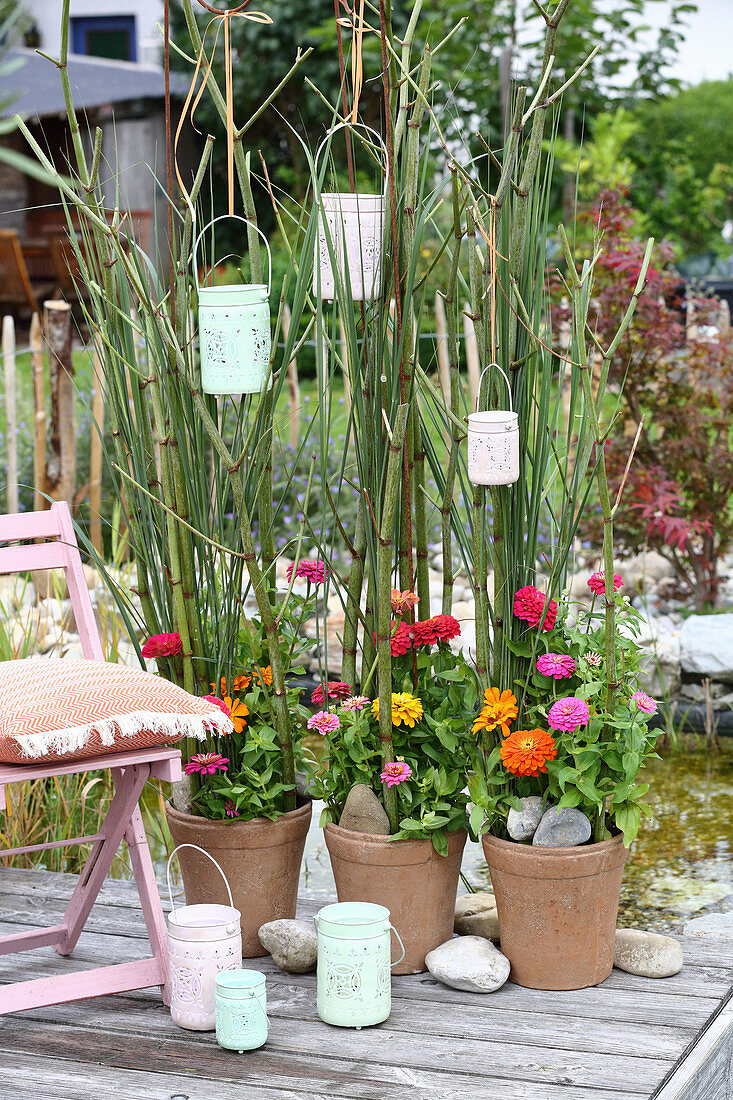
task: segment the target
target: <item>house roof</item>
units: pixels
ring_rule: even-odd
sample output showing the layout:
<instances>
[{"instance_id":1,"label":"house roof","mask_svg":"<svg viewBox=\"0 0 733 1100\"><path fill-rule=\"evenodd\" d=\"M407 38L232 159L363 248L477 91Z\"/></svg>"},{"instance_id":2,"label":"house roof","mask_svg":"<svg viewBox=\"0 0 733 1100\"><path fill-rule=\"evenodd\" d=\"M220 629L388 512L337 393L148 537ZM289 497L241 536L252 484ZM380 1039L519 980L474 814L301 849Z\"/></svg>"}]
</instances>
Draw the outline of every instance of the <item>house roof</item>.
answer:
<instances>
[{"instance_id":1,"label":"house roof","mask_svg":"<svg viewBox=\"0 0 733 1100\"><path fill-rule=\"evenodd\" d=\"M68 59L68 69L74 103L77 110L89 109L141 99L164 98L164 71L155 66L71 54ZM19 48L8 51L8 57L22 63L11 66L3 75L3 100L7 97L7 105L0 113L8 115L17 112L27 117L41 117L65 113L65 105L58 70L53 64L30 49ZM189 81L181 74L171 72L171 93L177 95L185 95Z\"/></svg>"}]
</instances>

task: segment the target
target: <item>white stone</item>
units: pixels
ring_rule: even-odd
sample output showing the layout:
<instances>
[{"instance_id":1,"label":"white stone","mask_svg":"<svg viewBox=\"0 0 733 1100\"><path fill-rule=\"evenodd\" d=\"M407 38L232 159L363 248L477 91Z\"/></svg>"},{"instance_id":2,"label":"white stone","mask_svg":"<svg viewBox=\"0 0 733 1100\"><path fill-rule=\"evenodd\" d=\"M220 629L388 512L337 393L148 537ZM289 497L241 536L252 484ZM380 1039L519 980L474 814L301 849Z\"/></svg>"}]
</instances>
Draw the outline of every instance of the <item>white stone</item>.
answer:
<instances>
[{"instance_id":1,"label":"white stone","mask_svg":"<svg viewBox=\"0 0 733 1100\"><path fill-rule=\"evenodd\" d=\"M676 939L656 933L632 929L617 929L615 936L614 966L626 972L639 976L654 978L662 978L672 976L682 970L683 960L682 947Z\"/></svg>"},{"instance_id":2,"label":"white stone","mask_svg":"<svg viewBox=\"0 0 733 1100\"><path fill-rule=\"evenodd\" d=\"M10 618L10 612L33 606L36 601L35 587L31 581L20 575L12 574L0 576L0 615Z\"/></svg>"},{"instance_id":3,"label":"white stone","mask_svg":"<svg viewBox=\"0 0 733 1100\"><path fill-rule=\"evenodd\" d=\"M505 984L509 976L510 962L492 943L480 936L468 935L452 939L427 954L425 963L433 977L450 987L471 992L489 993L495 991Z\"/></svg>"},{"instance_id":4,"label":"white stone","mask_svg":"<svg viewBox=\"0 0 733 1100\"><path fill-rule=\"evenodd\" d=\"M733 940L733 911L728 912L712 913L697 917L687 922L683 928L684 935L703 936L715 936Z\"/></svg>"},{"instance_id":5,"label":"white stone","mask_svg":"<svg viewBox=\"0 0 733 1100\"><path fill-rule=\"evenodd\" d=\"M521 810L510 809L507 821L507 830L511 838L516 841L528 840L533 837L543 817L543 799L539 796L525 796L520 799L521 805Z\"/></svg>"},{"instance_id":6,"label":"white stone","mask_svg":"<svg viewBox=\"0 0 733 1100\"><path fill-rule=\"evenodd\" d=\"M498 914L494 895L487 892L479 891L459 897L456 902L454 921L454 931L459 935L472 935L479 936L498 943L499 934Z\"/></svg>"},{"instance_id":7,"label":"white stone","mask_svg":"<svg viewBox=\"0 0 733 1100\"><path fill-rule=\"evenodd\" d=\"M680 635L680 657L682 669L686 672L725 682L733 682L733 613L715 615L691 615L683 624Z\"/></svg>"},{"instance_id":8,"label":"white stone","mask_svg":"<svg viewBox=\"0 0 733 1100\"><path fill-rule=\"evenodd\" d=\"M316 969L318 944L316 931L311 923L303 920L289 919L280 919L263 924L257 933L263 946L270 954L276 965L288 973L301 974L310 972Z\"/></svg>"}]
</instances>

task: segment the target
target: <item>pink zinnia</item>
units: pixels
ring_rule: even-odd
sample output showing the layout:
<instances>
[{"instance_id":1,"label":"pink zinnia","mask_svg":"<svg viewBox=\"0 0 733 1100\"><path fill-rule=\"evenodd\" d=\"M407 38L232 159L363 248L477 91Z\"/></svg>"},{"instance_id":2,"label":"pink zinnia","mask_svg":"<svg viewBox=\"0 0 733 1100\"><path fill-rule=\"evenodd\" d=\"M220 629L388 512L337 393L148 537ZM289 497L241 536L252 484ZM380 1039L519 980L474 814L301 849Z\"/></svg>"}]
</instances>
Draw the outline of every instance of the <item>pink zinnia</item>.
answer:
<instances>
[{"instance_id":1,"label":"pink zinnia","mask_svg":"<svg viewBox=\"0 0 733 1100\"><path fill-rule=\"evenodd\" d=\"M575 660L567 655L553 653L549 653L539 657L536 662L537 670L543 675L557 679L569 678L575 672L576 664Z\"/></svg>"},{"instance_id":2,"label":"pink zinnia","mask_svg":"<svg viewBox=\"0 0 733 1100\"><path fill-rule=\"evenodd\" d=\"M341 724L338 716L327 711L320 711L311 716L308 720L307 725L308 729L314 729L324 735L329 732L333 732L339 729Z\"/></svg>"},{"instance_id":3,"label":"pink zinnia","mask_svg":"<svg viewBox=\"0 0 733 1100\"><path fill-rule=\"evenodd\" d=\"M148 639L142 649L142 657L149 658L166 657L178 655L182 654L182 644L180 634L176 632L174 633L165 633L152 636Z\"/></svg>"},{"instance_id":4,"label":"pink zinnia","mask_svg":"<svg viewBox=\"0 0 733 1100\"><path fill-rule=\"evenodd\" d=\"M588 586L595 595L603 595L605 592L605 573L602 571L597 571L590 576L587 582ZM624 583L620 575L613 574L613 583L614 591L617 591Z\"/></svg>"},{"instance_id":5,"label":"pink zinnia","mask_svg":"<svg viewBox=\"0 0 733 1100\"><path fill-rule=\"evenodd\" d=\"M645 692L638 691L633 694L631 698L640 710L648 714L654 714L657 710L657 702Z\"/></svg>"},{"instance_id":6,"label":"pink zinnia","mask_svg":"<svg viewBox=\"0 0 733 1100\"><path fill-rule=\"evenodd\" d=\"M227 799L225 803L225 811L227 817L232 818L240 816L240 814L236 807L234 803L231 799Z\"/></svg>"},{"instance_id":7,"label":"pink zinnia","mask_svg":"<svg viewBox=\"0 0 733 1100\"><path fill-rule=\"evenodd\" d=\"M584 655L585 662L590 666L595 667L599 667L602 661L601 653L596 652L589 652Z\"/></svg>"},{"instance_id":8,"label":"pink zinnia","mask_svg":"<svg viewBox=\"0 0 733 1100\"><path fill-rule=\"evenodd\" d=\"M548 601L546 595L533 585L528 585L517 591L514 596L513 611L515 616L525 621L532 627L540 627L545 633L550 631L554 628L557 612L557 603L553 600Z\"/></svg>"},{"instance_id":9,"label":"pink zinnia","mask_svg":"<svg viewBox=\"0 0 733 1100\"><path fill-rule=\"evenodd\" d=\"M386 764L384 770L380 775L380 779L389 787L402 783L411 777L412 771L408 765L402 762L391 762Z\"/></svg>"},{"instance_id":10,"label":"pink zinnia","mask_svg":"<svg viewBox=\"0 0 733 1100\"><path fill-rule=\"evenodd\" d=\"M586 702L576 697L567 697L557 701L550 709L548 715L548 723L553 729L563 731L572 732L587 724L590 718L589 709Z\"/></svg>"},{"instance_id":11,"label":"pink zinnia","mask_svg":"<svg viewBox=\"0 0 733 1100\"><path fill-rule=\"evenodd\" d=\"M307 559L299 561L295 571L295 577L304 579L313 584L322 584L328 576L328 571L327 567L323 561L319 559L315 561ZM291 564L286 571L287 580L290 582L293 576L294 564Z\"/></svg>"},{"instance_id":12,"label":"pink zinnia","mask_svg":"<svg viewBox=\"0 0 733 1100\"><path fill-rule=\"evenodd\" d=\"M343 701L341 709L345 711L360 711L370 705L371 701L368 697L361 695L359 696L353 696Z\"/></svg>"},{"instance_id":13,"label":"pink zinnia","mask_svg":"<svg viewBox=\"0 0 733 1100\"><path fill-rule=\"evenodd\" d=\"M353 691L352 687L348 684L344 682L328 682L326 686L328 699L345 699L352 695ZM323 685L318 685L311 694L311 703L321 706L324 702L324 696Z\"/></svg>"},{"instance_id":14,"label":"pink zinnia","mask_svg":"<svg viewBox=\"0 0 733 1100\"><path fill-rule=\"evenodd\" d=\"M192 756L189 762L185 767L186 774L190 775L196 773L212 775L218 770L225 772L228 770L229 763L229 759L217 753L200 753Z\"/></svg>"}]
</instances>

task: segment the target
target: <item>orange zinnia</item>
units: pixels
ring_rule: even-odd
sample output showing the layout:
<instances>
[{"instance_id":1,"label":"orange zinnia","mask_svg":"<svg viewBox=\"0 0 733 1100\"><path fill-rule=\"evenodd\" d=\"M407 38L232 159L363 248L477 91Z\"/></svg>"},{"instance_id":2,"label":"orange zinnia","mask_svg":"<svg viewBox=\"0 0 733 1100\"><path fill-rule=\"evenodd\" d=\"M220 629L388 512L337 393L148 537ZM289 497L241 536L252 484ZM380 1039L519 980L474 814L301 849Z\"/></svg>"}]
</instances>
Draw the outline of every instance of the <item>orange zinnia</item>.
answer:
<instances>
[{"instance_id":1,"label":"orange zinnia","mask_svg":"<svg viewBox=\"0 0 733 1100\"><path fill-rule=\"evenodd\" d=\"M511 733L503 742L500 750L502 763L507 770L518 777L537 777L540 772L547 772L546 762L557 757L557 749L554 740L549 733L540 729L518 730Z\"/></svg>"},{"instance_id":2,"label":"orange zinnia","mask_svg":"<svg viewBox=\"0 0 733 1100\"><path fill-rule=\"evenodd\" d=\"M224 702L230 709L235 732L240 733L246 725L246 716L249 715L249 708L237 698L225 697Z\"/></svg>"},{"instance_id":3,"label":"orange zinnia","mask_svg":"<svg viewBox=\"0 0 733 1100\"><path fill-rule=\"evenodd\" d=\"M272 686L273 680L271 666L269 665L265 667L260 666L259 671L259 677L260 681L263 685Z\"/></svg>"},{"instance_id":4,"label":"orange zinnia","mask_svg":"<svg viewBox=\"0 0 733 1100\"><path fill-rule=\"evenodd\" d=\"M509 735L509 725L518 715L517 699L510 689L500 692L498 688L488 688L484 694L485 703L472 728L472 733L477 733L481 730L491 731L500 726L502 736Z\"/></svg>"}]
</instances>

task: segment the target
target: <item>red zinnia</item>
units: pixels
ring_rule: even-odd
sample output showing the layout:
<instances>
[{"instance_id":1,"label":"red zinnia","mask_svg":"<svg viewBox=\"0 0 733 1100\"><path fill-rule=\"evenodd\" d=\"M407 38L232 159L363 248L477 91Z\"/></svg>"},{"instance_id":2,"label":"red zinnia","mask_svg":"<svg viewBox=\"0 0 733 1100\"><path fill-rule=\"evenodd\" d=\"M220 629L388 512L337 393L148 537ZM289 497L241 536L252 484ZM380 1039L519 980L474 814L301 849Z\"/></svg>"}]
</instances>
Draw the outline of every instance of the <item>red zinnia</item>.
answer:
<instances>
[{"instance_id":1,"label":"red zinnia","mask_svg":"<svg viewBox=\"0 0 733 1100\"><path fill-rule=\"evenodd\" d=\"M554 628L557 612L557 602L549 599L543 593L533 585L527 585L516 592L514 597L513 610L515 616L525 621L532 627L539 627L547 633Z\"/></svg>"},{"instance_id":2,"label":"red zinnia","mask_svg":"<svg viewBox=\"0 0 733 1100\"><path fill-rule=\"evenodd\" d=\"M461 635L461 628L457 619L450 615L438 615L429 620L433 625L435 631L439 639L443 641L447 641Z\"/></svg>"},{"instance_id":3,"label":"red zinnia","mask_svg":"<svg viewBox=\"0 0 733 1100\"><path fill-rule=\"evenodd\" d=\"M441 636L436 627L436 618L426 620L418 621L413 624L414 642L415 647L435 645Z\"/></svg>"},{"instance_id":4,"label":"red zinnia","mask_svg":"<svg viewBox=\"0 0 733 1100\"><path fill-rule=\"evenodd\" d=\"M413 633L416 626L411 626L404 621L400 621L391 637L390 644L392 656L401 656L408 652L413 643ZM393 629L395 624L393 623Z\"/></svg>"},{"instance_id":5,"label":"red zinnia","mask_svg":"<svg viewBox=\"0 0 733 1100\"><path fill-rule=\"evenodd\" d=\"M353 693L352 687L348 684L344 682L334 682L328 681L326 687L327 695L329 699L345 699L350 697ZM323 685L318 685L311 694L311 703L319 705L323 705L324 701L324 696Z\"/></svg>"},{"instance_id":6,"label":"red zinnia","mask_svg":"<svg viewBox=\"0 0 733 1100\"><path fill-rule=\"evenodd\" d=\"M176 632L174 633L167 633L151 636L142 648L142 653L143 657L148 658L167 657L182 654L182 644L180 634Z\"/></svg>"}]
</instances>

